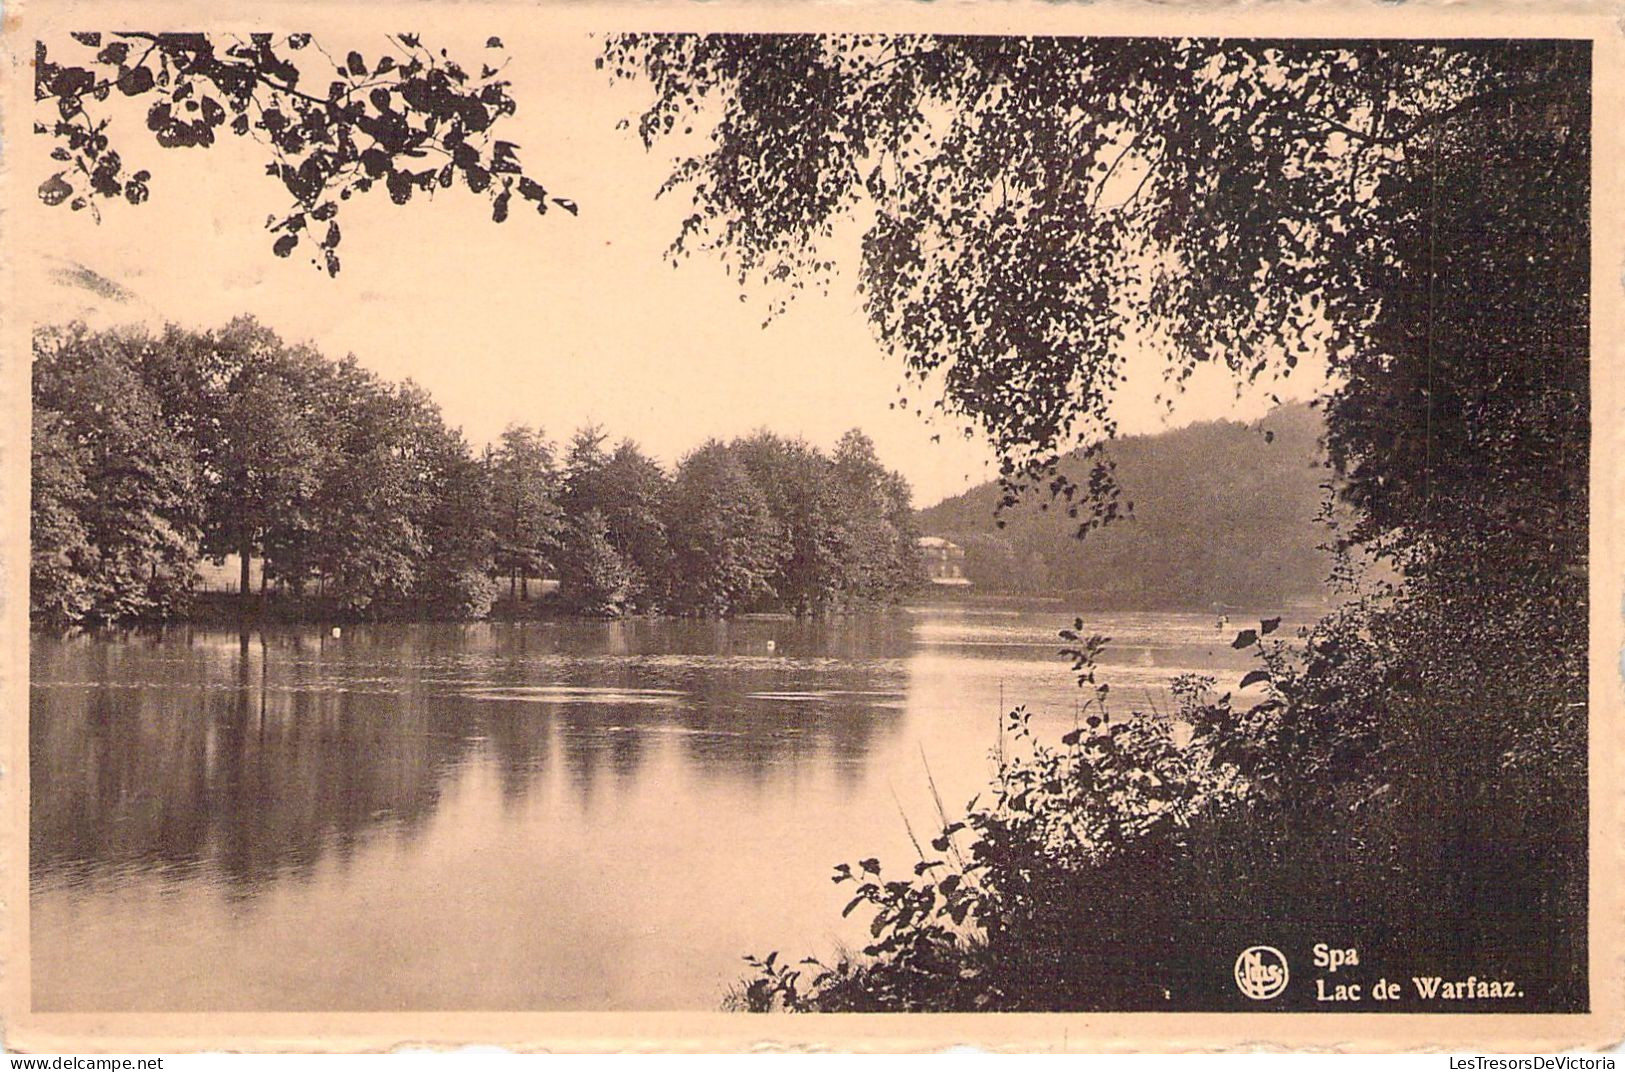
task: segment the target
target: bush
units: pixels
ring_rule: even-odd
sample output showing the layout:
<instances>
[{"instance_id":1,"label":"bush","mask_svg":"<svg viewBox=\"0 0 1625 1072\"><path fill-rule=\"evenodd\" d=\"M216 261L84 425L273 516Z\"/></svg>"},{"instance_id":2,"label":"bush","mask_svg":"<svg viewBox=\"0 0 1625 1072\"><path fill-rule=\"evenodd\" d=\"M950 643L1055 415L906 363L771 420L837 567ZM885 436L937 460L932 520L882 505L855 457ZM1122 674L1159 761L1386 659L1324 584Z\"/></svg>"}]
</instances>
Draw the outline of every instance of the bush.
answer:
<instances>
[{"instance_id":1,"label":"bush","mask_svg":"<svg viewBox=\"0 0 1625 1072\"><path fill-rule=\"evenodd\" d=\"M498 590L497 582L483 569L467 568L440 580L433 595L433 609L436 616L445 616L457 621L478 621L487 617L495 600Z\"/></svg>"},{"instance_id":2,"label":"bush","mask_svg":"<svg viewBox=\"0 0 1625 1072\"><path fill-rule=\"evenodd\" d=\"M558 561L561 598L578 613L596 617L620 617L633 598L635 574L609 540L607 523L599 510L590 510L583 515L569 519L565 524Z\"/></svg>"},{"instance_id":3,"label":"bush","mask_svg":"<svg viewBox=\"0 0 1625 1072\"><path fill-rule=\"evenodd\" d=\"M836 868L834 882L854 887L846 912L872 912L870 945L832 964L747 957L754 972L733 998L739 1008L812 1011L1221 1009L1261 1007L1240 995L1229 974L1239 950L1262 942L1304 959L1317 940L1356 946L1364 960L1403 980L1413 971L1518 979L1528 997L1514 1006L1489 1002L1450 1007L1569 1010L1585 1008L1584 770L1575 750L1510 747L1514 739L1544 742L1557 696L1584 684L1530 659L1518 667L1555 680L1544 699L1505 711L1489 729L1479 695L1455 660L1464 638L1441 629L1431 600L1416 593L1383 602L1356 602L1306 633L1298 650L1272 636L1278 620L1241 632L1235 646L1253 648L1260 665L1241 680L1266 686L1263 700L1240 708L1207 677L1175 679L1176 711L1113 717L1092 665L1106 639L1064 632L1081 684L1094 690L1082 724L1053 744L1036 739L1021 708L1009 714L1010 748L1001 760L989 803L946 825L908 872L898 875L873 858ZM1299 985L1265 1007L1315 1008L1313 987ZM1580 788L1578 799L1563 799L1552 784Z\"/></svg>"}]
</instances>

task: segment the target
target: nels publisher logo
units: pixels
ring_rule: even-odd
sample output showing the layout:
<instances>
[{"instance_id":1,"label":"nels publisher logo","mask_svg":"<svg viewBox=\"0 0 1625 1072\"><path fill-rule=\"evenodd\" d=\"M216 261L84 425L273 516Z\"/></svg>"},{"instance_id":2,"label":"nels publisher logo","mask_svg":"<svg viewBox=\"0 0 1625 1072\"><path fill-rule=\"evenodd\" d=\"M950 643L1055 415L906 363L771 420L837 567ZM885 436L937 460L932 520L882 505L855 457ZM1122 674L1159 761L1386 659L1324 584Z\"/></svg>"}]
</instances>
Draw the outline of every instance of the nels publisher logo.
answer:
<instances>
[{"instance_id":1,"label":"nels publisher logo","mask_svg":"<svg viewBox=\"0 0 1625 1072\"><path fill-rule=\"evenodd\" d=\"M1284 991L1290 978L1286 959L1280 951L1272 947L1259 945L1247 948L1237 958L1234 968L1235 981L1242 994L1253 1000L1264 1000L1275 997Z\"/></svg>"}]
</instances>

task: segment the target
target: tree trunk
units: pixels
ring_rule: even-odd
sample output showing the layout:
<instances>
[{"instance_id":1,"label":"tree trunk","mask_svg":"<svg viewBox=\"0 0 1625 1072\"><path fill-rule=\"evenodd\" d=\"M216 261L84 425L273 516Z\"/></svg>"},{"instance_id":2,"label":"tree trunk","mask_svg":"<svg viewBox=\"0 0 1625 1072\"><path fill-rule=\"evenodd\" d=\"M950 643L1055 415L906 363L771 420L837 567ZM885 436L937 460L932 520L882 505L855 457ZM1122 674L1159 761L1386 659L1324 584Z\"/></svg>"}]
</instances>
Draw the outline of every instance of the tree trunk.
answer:
<instances>
[{"instance_id":1,"label":"tree trunk","mask_svg":"<svg viewBox=\"0 0 1625 1072\"><path fill-rule=\"evenodd\" d=\"M249 601L252 595L250 572L252 542L250 537L245 535L242 540L239 551L240 559L239 602L240 615L245 621L249 615Z\"/></svg>"},{"instance_id":2,"label":"tree trunk","mask_svg":"<svg viewBox=\"0 0 1625 1072\"><path fill-rule=\"evenodd\" d=\"M528 587L529 575L528 570L521 570L520 575L521 579L520 592L520 597L521 602L528 601L529 596Z\"/></svg>"}]
</instances>

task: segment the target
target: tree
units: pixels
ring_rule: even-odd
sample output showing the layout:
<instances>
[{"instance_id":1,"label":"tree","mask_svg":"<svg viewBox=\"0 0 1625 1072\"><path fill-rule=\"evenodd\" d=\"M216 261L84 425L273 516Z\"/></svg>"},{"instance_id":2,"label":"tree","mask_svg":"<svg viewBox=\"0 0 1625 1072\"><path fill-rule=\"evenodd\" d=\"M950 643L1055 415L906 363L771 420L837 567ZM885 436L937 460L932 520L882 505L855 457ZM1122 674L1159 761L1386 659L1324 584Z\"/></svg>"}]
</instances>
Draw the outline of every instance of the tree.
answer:
<instances>
[{"instance_id":1,"label":"tree","mask_svg":"<svg viewBox=\"0 0 1625 1072\"><path fill-rule=\"evenodd\" d=\"M566 472L560 506L567 515L577 518L595 510L603 519L605 537L629 573L627 603L633 610L651 610L658 605L670 567L670 554L664 518L665 500L671 483L659 464L642 452L632 440L622 440L611 453L603 451L604 435L597 427L580 430L573 439L565 466Z\"/></svg>"},{"instance_id":2,"label":"tree","mask_svg":"<svg viewBox=\"0 0 1625 1072\"><path fill-rule=\"evenodd\" d=\"M437 409L415 384L387 385L365 374L341 400L338 434L323 471L315 512L315 564L327 594L352 613L376 613L389 604L404 601L413 594L429 548L426 528L433 506L445 434Z\"/></svg>"},{"instance_id":3,"label":"tree","mask_svg":"<svg viewBox=\"0 0 1625 1072\"><path fill-rule=\"evenodd\" d=\"M562 520L557 504L559 481L552 445L536 430L526 425L510 425L502 434L500 445L486 454L494 510L493 527L496 543L495 561L498 569L509 577L511 598L528 598L528 578L542 575L547 565L547 553L558 532Z\"/></svg>"},{"instance_id":4,"label":"tree","mask_svg":"<svg viewBox=\"0 0 1625 1072\"><path fill-rule=\"evenodd\" d=\"M491 492L488 469L475 458L460 433L445 431L430 469L430 504L423 522L426 561L419 574L416 591L434 614L469 620L484 618L495 596Z\"/></svg>"},{"instance_id":5,"label":"tree","mask_svg":"<svg viewBox=\"0 0 1625 1072\"><path fill-rule=\"evenodd\" d=\"M41 586L32 608L42 619L60 624L110 624L169 617L183 608L195 583L199 540L196 462L188 449L165 425L159 405L137 375L133 355L149 342L142 334L92 333L81 324L36 330L33 341L33 400L42 436L34 467L41 481L33 505L39 540L33 560Z\"/></svg>"},{"instance_id":6,"label":"tree","mask_svg":"<svg viewBox=\"0 0 1625 1072\"><path fill-rule=\"evenodd\" d=\"M560 593L565 602L579 613L596 617L618 617L624 612L632 597L633 573L609 539L608 526L602 513L595 509L568 518L563 527L558 558Z\"/></svg>"},{"instance_id":7,"label":"tree","mask_svg":"<svg viewBox=\"0 0 1625 1072\"><path fill-rule=\"evenodd\" d=\"M275 255L286 257L303 245L314 264L333 275L339 271L340 204L379 185L397 205L460 183L491 202L494 221L504 222L515 194L544 214L550 203L575 214L575 202L551 195L519 162L516 145L495 136L502 119L516 112L499 38L489 38L477 72L409 33L386 35L388 49L368 55L352 48L337 61L307 33L230 35L194 33L90 32L72 34L72 44L36 42L34 97L44 120L35 119L34 133L52 140L51 159L60 166L38 188L43 202L98 214L97 200L146 201L152 179L147 168L129 169L130 146L113 140L131 119L109 100L149 101L144 122L161 148L209 148L224 131L261 142L268 150L267 174L279 179L293 200L289 209L267 222Z\"/></svg>"},{"instance_id":8,"label":"tree","mask_svg":"<svg viewBox=\"0 0 1625 1072\"><path fill-rule=\"evenodd\" d=\"M798 615L821 614L833 608L841 596L848 544L841 523L834 472L828 459L804 442L785 440L764 430L731 446L758 489L762 491L786 549L772 585L780 600Z\"/></svg>"},{"instance_id":9,"label":"tree","mask_svg":"<svg viewBox=\"0 0 1625 1072\"><path fill-rule=\"evenodd\" d=\"M1551 608L1584 600L1588 394L1589 54L1582 42L1347 42L903 36L628 35L608 40L603 61L620 77L646 78L656 93L638 128L649 144L680 126L715 121L712 149L681 161L663 192L685 191L696 205L677 240L677 253L714 248L739 275L795 290L826 280L832 264L820 244L840 218L869 212L859 282L875 334L905 361L911 380L940 376L943 408L985 431L1002 453L1007 505L1039 483L1085 517L1083 529L1120 514L1110 467L1097 463L1085 487L1053 472L1062 447L1076 437L1095 453L1115 429L1108 407L1128 342L1162 353L1175 386L1202 363L1222 362L1243 382L1290 374L1305 353L1320 351L1341 383L1327 398L1327 452L1358 519L1345 535L1402 565L1414 591L1433 583L1464 598L1471 583L1498 582L1513 605L1543 585L1556 591ZM1555 611L1542 631L1555 651L1584 651L1582 615ZM1563 673L1571 696L1562 724L1583 716L1584 674L1570 664Z\"/></svg>"},{"instance_id":10,"label":"tree","mask_svg":"<svg viewBox=\"0 0 1625 1072\"><path fill-rule=\"evenodd\" d=\"M753 493L747 515L759 499L767 515L768 572L757 594L734 603L772 605L806 616L890 602L921 581L910 490L903 478L880 465L872 442L856 428L843 437L833 459L801 440L788 440L765 431L725 444L713 443L702 449L708 463L738 467ZM714 487L705 494L722 494ZM708 470L706 480L718 479Z\"/></svg>"},{"instance_id":11,"label":"tree","mask_svg":"<svg viewBox=\"0 0 1625 1072\"><path fill-rule=\"evenodd\" d=\"M197 333L169 327L160 343L142 347L138 362L141 374L163 406L165 423L186 441L200 463L205 552L219 559L238 555L243 608L249 607L251 561L261 557L262 588L274 583L300 597L312 581L350 611L366 610L379 601L400 600L413 591L440 466L455 450L437 410L420 388L385 384L350 357L334 363L306 345L290 345L250 317L238 317L221 330Z\"/></svg>"},{"instance_id":12,"label":"tree","mask_svg":"<svg viewBox=\"0 0 1625 1072\"><path fill-rule=\"evenodd\" d=\"M1295 912L1289 898L1375 923L1371 936L1463 968L1510 949L1562 1007L1585 1006L1585 811L1590 55L1586 42L1283 41L858 35L624 35L608 40L603 61L618 77L647 79L655 97L638 124L646 144L689 126L712 128L707 150L682 159L662 191L692 198L674 255L714 250L740 279L781 288L775 311L797 291L827 283L834 263L826 241L846 217L866 220L858 282L875 335L905 363L910 384L942 383L935 408L986 434L1002 454L1003 506L1045 490L1089 531L1124 513L1103 446L1116 432L1110 405L1132 349L1162 355L1168 403L1200 364L1221 364L1243 385L1288 375L1311 353L1330 367L1326 443L1338 492L1357 512L1340 535L1403 571L1397 596L1331 616L1313 632L1300 678L1244 719L1213 721L1215 756L1241 757L1262 780L1233 828L1173 831L1136 848L1136 859L1277 861L1270 838L1325 863L1366 847L1339 885L1272 863L1271 912ZM1032 877L1085 889L1133 875L1087 862ZM1054 471L1074 441L1096 462L1084 482ZM1234 910L1222 888L1189 910L1216 918ZM1084 923L1074 915L1045 923L1057 940ZM1177 931L1145 939L1186 949Z\"/></svg>"},{"instance_id":13,"label":"tree","mask_svg":"<svg viewBox=\"0 0 1625 1072\"><path fill-rule=\"evenodd\" d=\"M667 524L672 550L671 601L679 609L693 613L726 616L774 595L771 582L786 551L765 497L729 446L713 439L688 455L679 464L669 499Z\"/></svg>"},{"instance_id":14,"label":"tree","mask_svg":"<svg viewBox=\"0 0 1625 1072\"><path fill-rule=\"evenodd\" d=\"M144 354L141 368L166 410L166 422L187 438L200 466L204 552L219 561L229 554L238 555L241 604L245 614L249 605L251 561L262 555L262 577L301 582L310 567L313 513L327 445L333 442L321 401L335 396L317 389L325 376L321 356L306 348L288 347L276 334L248 317L237 318L221 330L193 335L170 328L161 345Z\"/></svg>"},{"instance_id":15,"label":"tree","mask_svg":"<svg viewBox=\"0 0 1625 1072\"><path fill-rule=\"evenodd\" d=\"M240 556L242 607L250 607L249 568L255 556L262 560L262 599L271 585L296 601L319 592L340 612L376 616L415 607L418 613L461 619L484 617L495 595L490 474L419 386L383 382L350 357L336 363L305 346L291 346L246 316L217 331L193 332L171 326L156 340L138 332L89 333L81 326L43 330L35 336L33 616L44 625L118 622L170 615L189 591L198 554Z\"/></svg>"},{"instance_id":16,"label":"tree","mask_svg":"<svg viewBox=\"0 0 1625 1072\"><path fill-rule=\"evenodd\" d=\"M662 192L686 191L695 201L675 251L716 250L737 273L791 293L827 281L832 264L821 243L841 217L873 212L863 243L860 286L877 337L904 360L911 380L941 374L944 409L983 429L1001 451L1012 495L1049 478L1060 449L1074 438L1094 447L1116 430L1108 408L1128 340L1164 353L1169 381L1182 384L1199 363L1222 362L1244 381L1290 373L1305 352L1323 350L1337 373L1381 366L1396 352L1378 340L1388 330L1415 341L1431 288L1429 210L1491 197L1519 236L1518 215L1561 228L1548 263L1573 273L1577 207L1585 205L1588 115L1585 48L1556 43L1292 43L1236 40L808 35L621 35L608 40L603 61L619 77L648 79L656 97L638 124L646 144L714 116L714 148L681 161ZM1420 476L1414 458L1383 449L1386 436L1334 418L1333 461L1365 465L1360 483L1438 481ZM1109 469L1099 469L1080 503L1065 482L1052 486L1095 522L1118 515ZM1560 168L1490 168L1471 148L1554 153ZM1557 199L1526 208L1485 183L1531 182ZM1495 269L1517 294L1531 294L1542 275L1507 259ZM1461 362L1464 374L1496 363ZM1557 348L1584 356L1571 337Z\"/></svg>"},{"instance_id":17,"label":"tree","mask_svg":"<svg viewBox=\"0 0 1625 1072\"><path fill-rule=\"evenodd\" d=\"M89 504L90 493L85 474L87 459L84 450L67 434L61 415L36 405L32 413L30 561L30 611L33 621L56 629L80 623L91 607L90 575L94 569L95 551L82 518Z\"/></svg>"},{"instance_id":18,"label":"tree","mask_svg":"<svg viewBox=\"0 0 1625 1072\"><path fill-rule=\"evenodd\" d=\"M1006 536L983 532L972 532L968 535L955 533L950 537L964 547L963 575L980 591L1001 592L1039 593L1056 588L1048 582L1045 562L1037 552L1030 552L1023 556Z\"/></svg>"},{"instance_id":19,"label":"tree","mask_svg":"<svg viewBox=\"0 0 1625 1072\"><path fill-rule=\"evenodd\" d=\"M841 585L845 598L859 604L889 601L917 585L923 578L917 545L918 534L911 502L911 489L900 475L885 469L878 459L872 440L857 428L845 433L835 448L832 467L844 548Z\"/></svg>"}]
</instances>

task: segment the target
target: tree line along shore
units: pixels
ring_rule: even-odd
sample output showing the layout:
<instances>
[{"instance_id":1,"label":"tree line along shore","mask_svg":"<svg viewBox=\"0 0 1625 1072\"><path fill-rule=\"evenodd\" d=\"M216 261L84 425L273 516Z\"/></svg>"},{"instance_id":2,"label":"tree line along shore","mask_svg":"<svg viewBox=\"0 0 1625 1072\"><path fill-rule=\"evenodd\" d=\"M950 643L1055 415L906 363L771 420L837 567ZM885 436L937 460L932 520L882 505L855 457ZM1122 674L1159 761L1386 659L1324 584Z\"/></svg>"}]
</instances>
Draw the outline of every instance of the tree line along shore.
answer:
<instances>
[{"instance_id":1,"label":"tree line along shore","mask_svg":"<svg viewBox=\"0 0 1625 1072\"><path fill-rule=\"evenodd\" d=\"M529 425L510 425L495 444L476 452L419 385L384 381L349 357L334 361L243 316L218 330L92 330L79 323L39 328L33 338L31 618L41 628L93 627L182 619L199 612L199 566L237 558L241 610L284 617L481 619L504 597L523 606L533 578L557 579L550 610L593 616L660 613L720 616L759 609L816 615L893 603L922 582L910 486L878 461L872 441L854 428L830 452L764 431L728 442L708 440L668 470L628 439L613 444L598 427L583 428L561 447Z\"/></svg>"}]
</instances>

